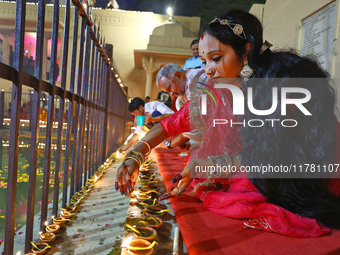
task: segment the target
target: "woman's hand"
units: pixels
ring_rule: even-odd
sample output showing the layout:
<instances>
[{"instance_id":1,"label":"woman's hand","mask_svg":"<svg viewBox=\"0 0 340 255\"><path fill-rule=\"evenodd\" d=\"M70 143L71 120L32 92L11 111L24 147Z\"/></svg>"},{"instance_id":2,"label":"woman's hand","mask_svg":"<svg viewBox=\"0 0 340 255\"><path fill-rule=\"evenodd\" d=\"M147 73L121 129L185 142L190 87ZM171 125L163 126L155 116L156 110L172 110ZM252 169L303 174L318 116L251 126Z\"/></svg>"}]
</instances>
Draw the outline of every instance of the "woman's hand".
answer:
<instances>
[{"instance_id":1,"label":"woman's hand","mask_svg":"<svg viewBox=\"0 0 340 255\"><path fill-rule=\"evenodd\" d=\"M192 160L187 164L181 173L175 176L172 180L173 183L179 181L177 187L171 191L171 196L176 197L174 196L179 196L181 193L185 191L185 190L189 185L194 177L194 174L190 174L195 172L194 171L197 162L196 160Z\"/></svg>"},{"instance_id":2,"label":"woman's hand","mask_svg":"<svg viewBox=\"0 0 340 255\"><path fill-rule=\"evenodd\" d=\"M212 164L210 159L198 159L194 160L191 160L186 166L181 173L177 174L172 180L173 183L179 182L178 183L177 187L173 189L170 193L166 193L161 196L159 200L167 199L171 197L175 197L180 195L188 187L192 180L196 175L197 174L195 170L196 166L211 166Z\"/></svg>"},{"instance_id":3,"label":"woman's hand","mask_svg":"<svg viewBox=\"0 0 340 255\"><path fill-rule=\"evenodd\" d=\"M159 199L160 200L167 199L171 197L175 197L180 195L188 187L192 180L193 176L190 175L190 171L195 168L195 160L193 160L188 163L181 173L177 174L172 180L173 183L179 182L177 186L171 192L163 194Z\"/></svg>"},{"instance_id":4,"label":"woman's hand","mask_svg":"<svg viewBox=\"0 0 340 255\"><path fill-rule=\"evenodd\" d=\"M127 159L120 165L117 171L116 177L117 181L115 182L115 186L116 190L120 190L121 194L123 195L123 194L127 195L134 186L138 177L139 171L139 164L133 159Z\"/></svg>"}]
</instances>

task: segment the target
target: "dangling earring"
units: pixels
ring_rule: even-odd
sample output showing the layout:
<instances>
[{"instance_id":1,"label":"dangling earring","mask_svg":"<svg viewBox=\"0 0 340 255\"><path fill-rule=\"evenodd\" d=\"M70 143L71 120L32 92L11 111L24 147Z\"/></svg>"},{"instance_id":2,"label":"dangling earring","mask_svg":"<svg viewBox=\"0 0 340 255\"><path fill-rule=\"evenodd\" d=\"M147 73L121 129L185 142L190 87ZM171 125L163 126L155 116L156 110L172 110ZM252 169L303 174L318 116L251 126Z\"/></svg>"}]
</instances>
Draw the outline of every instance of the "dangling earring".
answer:
<instances>
[{"instance_id":1,"label":"dangling earring","mask_svg":"<svg viewBox=\"0 0 340 255\"><path fill-rule=\"evenodd\" d=\"M240 73L240 77L243 78L243 81L246 82L248 81L250 76L253 74L253 70L248 64L248 62L246 58L244 61L244 65Z\"/></svg>"}]
</instances>

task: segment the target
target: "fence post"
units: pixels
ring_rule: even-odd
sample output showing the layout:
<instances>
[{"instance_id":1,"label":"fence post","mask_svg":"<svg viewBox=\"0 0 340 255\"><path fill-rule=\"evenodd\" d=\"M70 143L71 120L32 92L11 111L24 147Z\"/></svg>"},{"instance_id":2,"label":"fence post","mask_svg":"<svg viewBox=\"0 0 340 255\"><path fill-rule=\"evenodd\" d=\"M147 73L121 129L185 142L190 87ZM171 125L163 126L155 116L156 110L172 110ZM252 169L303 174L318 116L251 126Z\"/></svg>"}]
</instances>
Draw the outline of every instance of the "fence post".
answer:
<instances>
[{"instance_id":1,"label":"fence post","mask_svg":"<svg viewBox=\"0 0 340 255\"><path fill-rule=\"evenodd\" d=\"M34 99L33 92L29 94L30 101L28 113L29 117L29 131L33 130L32 129L32 123L33 107L33 101Z\"/></svg>"},{"instance_id":2,"label":"fence post","mask_svg":"<svg viewBox=\"0 0 340 255\"><path fill-rule=\"evenodd\" d=\"M106 73L106 85L105 83L106 88L105 108L105 113L103 131L104 131L103 136L103 143L102 162L103 162L106 160L107 156L107 143L108 117L109 97L111 95L109 95L111 79L111 69L109 68L107 68ZM112 62L113 50L113 45L107 44L106 43L105 48L107 55L110 59Z\"/></svg>"},{"instance_id":3,"label":"fence post","mask_svg":"<svg viewBox=\"0 0 340 255\"><path fill-rule=\"evenodd\" d=\"M0 128L3 128L4 112L4 105L5 93L3 89L0 94Z\"/></svg>"},{"instance_id":4,"label":"fence post","mask_svg":"<svg viewBox=\"0 0 340 255\"><path fill-rule=\"evenodd\" d=\"M4 141L0 140L0 170L3 169L3 163L2 159L3 153L3 142Z\"/></svg>"}]
</instances>

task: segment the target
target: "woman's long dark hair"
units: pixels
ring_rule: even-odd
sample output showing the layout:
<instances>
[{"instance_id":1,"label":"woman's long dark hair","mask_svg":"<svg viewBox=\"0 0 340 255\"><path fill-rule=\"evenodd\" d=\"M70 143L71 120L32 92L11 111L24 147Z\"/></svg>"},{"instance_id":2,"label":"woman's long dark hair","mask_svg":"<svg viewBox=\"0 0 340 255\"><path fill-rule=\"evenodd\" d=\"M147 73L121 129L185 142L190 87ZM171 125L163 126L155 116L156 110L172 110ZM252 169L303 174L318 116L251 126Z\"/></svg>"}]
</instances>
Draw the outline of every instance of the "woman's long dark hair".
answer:
<instances>
[{"instance_id":1,"label":"woman's long dark hair","mask_svg":"<svg viewBox=\"0 0 340 255\"><path fill-rule=\"evenodd\" d=\"M229 27L218 22L211 23L201 30L201 34L208 33L216 38L222 43L232 46L237 55L242 59L246 51L246 43L251 42L251 47L248 57L249 64L254 71L253 77L262 79L251 79L244 88L245 95L248 87L253 87L253 104L256 109L270 109L272 102L272 87L278 87L278 92L283 87L301 87L309 90L311 94L311 100L304 105L312 115L306 117L297 107L290 107L287 111L287 116L281 116L280 102L276 111L268 116L260 116L252 114L246 107L245 120L260 119L267 123L262 128L256 128L247 126L241 129L243 148L241 153L243 165L250 166L269 165L301 165L305 164L326 165L335 163L336 147L335 131L336 125L336 118L334 113L335 99L333 90L329 83L328 76L313 60L301 57L292 52L273 52L268 49L261 55L259 53L263 43L262 32L262 25L256 17L246 12L235 10L221 15L218 19L226 19L231 23L242 25L247 39L240 38ZM340 199L328 191L329 178L310 178L318 175L301 175L297 178L271 178L274 174L261 174L251 173L250 177L252 182L259 190L265 196L273 203L300 215L316 219L327 227L340 228ZM277 121L273 128L271 122L266 122L265 119L295 119L299 124L293 128L284 127Z\"/></svg>"}]
</instances>

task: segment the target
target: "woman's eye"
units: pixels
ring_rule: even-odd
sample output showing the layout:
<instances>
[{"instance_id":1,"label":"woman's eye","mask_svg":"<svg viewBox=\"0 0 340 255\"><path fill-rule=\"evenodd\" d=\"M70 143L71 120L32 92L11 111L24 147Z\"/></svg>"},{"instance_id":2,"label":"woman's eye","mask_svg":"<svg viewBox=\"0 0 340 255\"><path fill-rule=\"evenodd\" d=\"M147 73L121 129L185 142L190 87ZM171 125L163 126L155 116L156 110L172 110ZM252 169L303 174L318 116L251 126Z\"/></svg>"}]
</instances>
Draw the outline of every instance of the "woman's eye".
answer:
<instances>
[{"instance_id":1,"label":"woman's eye","mask_svg":"<svg viewBox=\"0 0 340 255\"><path fill-rule=\"evenodd\" d=\"M214 56L213 61L216 62L220 60L222 56L217 56L219 57L215 57Z\"/></svg>"}]
</instances>

